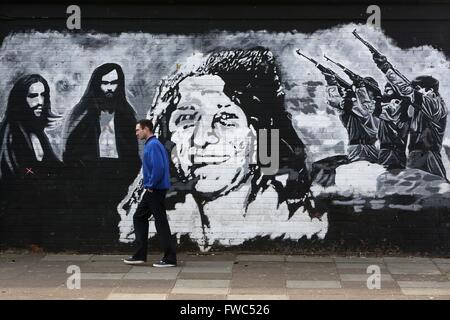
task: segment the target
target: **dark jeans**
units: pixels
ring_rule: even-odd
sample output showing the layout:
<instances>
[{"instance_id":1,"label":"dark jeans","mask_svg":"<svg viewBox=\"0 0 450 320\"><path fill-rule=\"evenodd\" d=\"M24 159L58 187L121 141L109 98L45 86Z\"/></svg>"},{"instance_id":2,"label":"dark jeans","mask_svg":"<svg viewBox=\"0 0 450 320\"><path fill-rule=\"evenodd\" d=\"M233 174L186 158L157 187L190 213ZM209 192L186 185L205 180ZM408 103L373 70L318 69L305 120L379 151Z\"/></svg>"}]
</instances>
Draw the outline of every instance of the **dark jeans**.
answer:
<instances>
[{"instance_id":1,"label":"dark jeans","mask_svg":"<svg viewBox=\"0 0 450 320\"><path fill-rule=\"evenodd\" d=\"M149 228L149 218L154 215L156 231L160 241L164 254L163 260L172 263L176 263L177 261L176 257L175 242L171 235L170 227L168 222L164 203L166 194L166 190L153 190L153 192L145 191L142 199L138 206L133 218L137 250L134 256L137 259L147 261L148 230Z\"/></svg>"}]
</instances>

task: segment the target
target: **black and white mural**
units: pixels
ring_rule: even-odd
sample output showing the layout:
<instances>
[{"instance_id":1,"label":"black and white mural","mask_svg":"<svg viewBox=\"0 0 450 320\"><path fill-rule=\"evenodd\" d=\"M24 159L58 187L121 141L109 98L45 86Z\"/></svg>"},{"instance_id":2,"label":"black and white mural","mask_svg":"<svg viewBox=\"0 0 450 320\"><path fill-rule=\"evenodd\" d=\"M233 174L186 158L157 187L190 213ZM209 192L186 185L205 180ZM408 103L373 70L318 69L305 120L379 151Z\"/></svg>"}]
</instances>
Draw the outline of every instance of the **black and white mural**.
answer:
<instances>
[{"instance_id":1,"label":"black and white mural","mask_svg":"<svg viewBox=\"0 0 450 320\"><path fill-rule=\"evenodd\" d=\"M11 245L40 245L51 248L129 247L134 240L133 215L142 194L140 147L134 134L135 120L147 117L154 122L156 134L170 155L172 186L167 195L168 216L172 231L181 243L185 238L204 252L216 247L244 246L259 239L290 243L339 241L372 235L367 230L379 221L387 235L394 222L411 213L421 214L450 208L449 160L450 146L446 103L450 94L449 59L439 50L428 45L402 49L379 29L360 24L347 24L311 33L253 31L249 32L219 31L196 35L135 33L107 34L98 33L30 32L14 33L5 38L0 49L1 78L0 105L1 124L0 133L1 242ZM149 238L156 236L151 222Z\"/></svg>"}]
</instances>

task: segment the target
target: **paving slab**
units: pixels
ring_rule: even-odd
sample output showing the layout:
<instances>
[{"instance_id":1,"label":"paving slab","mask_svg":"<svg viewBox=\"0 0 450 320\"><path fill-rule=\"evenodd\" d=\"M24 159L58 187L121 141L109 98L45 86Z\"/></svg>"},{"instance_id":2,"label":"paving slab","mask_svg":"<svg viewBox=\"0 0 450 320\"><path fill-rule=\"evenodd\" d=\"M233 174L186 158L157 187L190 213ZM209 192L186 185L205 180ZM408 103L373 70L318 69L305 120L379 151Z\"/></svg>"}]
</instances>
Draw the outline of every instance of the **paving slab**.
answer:
<instances>
[{"instance_id":1,"label":"paving slab","mask_svg":"<svg viewBox=\"0 0 450 320\"><path fill-rule=\"evenodd\" d=\"M342 294L331 295L321 294L323 295L311 294L288 294L289 300L346 300L346 296L342 293Z\"/></svg>"},{"instance_id":2,"label":"paving slab","mask_svg":"<svg viewBox=\"0 0 450 320\"><path fill-rule=\"evenodd\" d=\"M393 279L396 281L448 281L447 277L443 274L436 275L418 274L392 274Z\"/></svg>"},{"instance_id":3,"label":"paving slab","mask_svg":"<svg viewBox=\"0 0 450 320\"><path fill-rule=\"evenodd\" d=\"M171 293L176 294L214 294L218 295L223 294L227 294L229 289L230 281L228 280L196 280L178 279L175 284L174 288L172 289Z\"/></svg>"},{"instance_id":4,"label":"paving slab","mask_svg":"<svg viewBox=\"0 0 450 320\"><path fill-rule=\"evenodd\" d=\"M305 289L330 289L341 288L341 285L339 281L310 281L304 280L306 281L292 280L287 280L286 283L286 287L292 289L290 288Z\"/></svg>"},{"instance_id":5,"label":"paving slab","mask_svg":"<svg viewBox=\"0 0 450 320\"><path fill-rule=\"evenodd\" d=\"M402 288L427 288L446 289L450 289L450 281L443 282L433 281L398 281L398 285Z\"/></svg>"},{"instance_id":6,"label":"paving slab","mask_svg":"<svg viewBox=\"0 0 450 320\"><path fill-rule=\"evenodd\" d=\"M284 262L286 258L284 255L239 255L236 257L236 261L248 261L267 262Z\"/></svg>"},{"instance_id":7,"label":"paving slab","mask_svg":"<svg viewBox=\"0 0 450 320\"><path fill-rule=\"evenodd\" d=\"M286 286L286 281L284 278L274 279L264 279L266 280L262 281L259 279L245 279L233 277L229 285L233 288L260 288L264 290L276 288L285 288Z\"/></svg>"},{"instance_id":8,"label":"paving slab","mask_svg":"<svg viewBox=\"0 0 450 320\"><path fill-rule=\"evenodd\" d=\"M105 287L100 288L96 287L92 288L82 288L78 290L69 290L60 288L55 291L54 295L57 299L68 300L104 300L108 297L111 292L112 288L103 288Z\"/></svg>"},{"instance_id":9,"label":"paving slab","mask_svg":"<svg viewBox=\"0 0 450 320\"><path fill-rule=\"evenodd\" d=\"M129 257L126 255L92 255L90 259L90 261L96 262L99 261L109 261L122 262L123 260L124 259Z\"/></svg>"},{"instance_id":10,"label":"paving slab","mask_svg":"<svg viewBox=\"0 0 450 320\"><path fill-rule=\"evenodd\" d=\"M228 261L232 262L236 261L236 255L234 254L199 254L200 255L192 254L187 254L179 253L181 254L177 254L177 258L178 262L183 261L191 261L189 262L198 261Z\"/></svg>"},{"instance_id":11,"label":"paving slab","mask_svg":"<svg viewBox=\"0 0 450 320\"><path fill-rule=\"evenodd\" d=\"M224 295L228 294L229 290L228 288L200 288L180 287L175 287L171 290L171 294L177 294L198 295L206 295L207 297L208 298L203 298L204 300L209 299L210 294L211 295Z\"/></svg>"},{"instance_id":12,"label":"paving slab","mask_svg":"<svg viewBox=\"0 0 450 320\"><path fill-rule=\"evenodd\" d=\"M382 270L386 270L387 268L387 266L383 263L379 264L373 263L344 263L340 262L335 264L338 269L362 269L367 270L369 267L374 266L379 267L381 271Z\"/></svg>"},{"instance_id":13,"label":"paving slab","mask_svg":"<svg viewBox=\"0 0 450 320\"><path fill-rule=\"evenodd\" d=\"M288 295L290 296L294 295L305 296L318 297L322 296L339 295L343 296L345 291L341 288L317 288L313 289L307 288L287 288L286 290Z\"/></svg>"},{"instance_id":14,"label":"paving slab","mask_svg":"<svg viewBox=\"0 0 450 320\"><path fill-rule=\"evenodd\" d=\"M231 266L229 267L182 267L184 268L180 271L183 273L230 273L232 272L232 268Z\"/></svg>"},{"instance_id":15,"label":"paving slab","mask_svg":"<svg viewBox=\"0 0 450 320\"><path fill-rule=\"evenodd\" d=\"M372 275L370 274L340 274L340 277L341 281L347 281L366 282ZM394 280L390 274L381 274L381 282L394 282Z\"/></svg>"},{"instance_id":16,"label":"paving slab","mask_svg":"<svg viewBox=\"0 0 450 320\"><path fill-rule=\"evenodd\" d=\"M129 271L129 273L173 273L178 274L182 269L182 267L159 268L143 266L133 266Z\"/></svg>"},{"instance_id":17,"label":"paving slab","mask_svg":"<svg viewBox=\"0 0 450 320\"><path fill-rule=\"evenodd\" d=\"M81 280L116 280L123 279L125 275L124 273L94 273L82 272L81 275Z\"/></svg>"},{"instance_id":18,"label":"paving slab","mask_svg":"<svg viewBox=\"0 0 450 320\"><path fill-rule=\"evenodd\" d=\"M123 279L130 280L173 280L177 279L177 273L127 273L123 278Z\"/></svg>"},{"instance_id":19,"label":"paving slab","mask_svg":"<svg viewBox=\"0 0 450 320\"><path fill-rule=\"evenodd\" d=\"M179 273L178 275L178 279L192 279L190 280L199 279L209 279L214 280L212 279L223 280L231 280L233 275L232 273L206 273L202 272L200 273Z\"/></svg>"},{"instance_id":20,"label":"paving slab","mask_svg":"<svg viewBox=\"0 0 450 320\"><path fill-rule=\"evenodd\" d=\"M432 261L439 264L450 264L450 258L433 258Z\"/></svg>"},{"instance_id":21,"label":"paving slab","mask_svg":"<svg viewBox=\"0 0 450 320\"><path fill-rule=\"evenodd\" d=\"M43 257L41 261L88 261L91 259L92 255L83 255L85 254L78 255L74 255L54 254L49 254L44 257Z\"/></svg>"},{"instance_id":22,"label":"paving slab","mask_svg":"<svg viewBox=\"0 0 450 320\"><path fill-rule=\"evenodd\" d=\"M434 296L448 296L450 299L450 289L446 289L428 288L402 288L401 290L403 294L408 295L412 295L419 296L417 295Z\"/></svg>"},{"instance_id":23,"label":"paving slab","mask_svg":"<svg viewBox=\"0 0 450 320\"><path fill-rule=\"evenodd\" d=\"M227 296L226 294L210 294L206 297L205 298L205 294L169 294L167 298L167 300L218 300L225 300Z\"/></svg>"},{"instance_id":24,"label":"paving slab","mask_svg":"<svg viewBox=\"0 0 450 320\"><path fill-rule=\"evenodd\" d=\"M190 288L228 288L230 284L230 280L202 280L194 279L190 280L186 279L180 279L176 281L175 286L181 288L181 287Z\"/></svg>"},{"instance_id":25,"label":"paving slab","mask_svg":"<svg viewBox=\"0 0 450 320\"><path fill-rule=\"evenodd\" d=\"M125 279L119 281L118 286L114 287L112 293L140 294L169 294L174 286L176 280L129 280Z\"/></svg>"},{"instance_id":26,"label":"paving slab","mask_svg":"<svg viewBox=\"0 0 450 320\"><path fill-rule=\"evenodd\" d=\"M284 287L277 287L269 288L261 286L262 287L230 287L229 292L228 294L239 295L243 295L247 294L256 295L266 294L277 295L286 295L288 290Z\"/></svg>"},{"instance_id":27,"label":"paving slab","mask_svg":"<svg viewBox=\"0 0 450 320\"><path fill-rule=\"evenodd\" d=\"M289 299L288 295L284 295L266 294L230 294L227 296L227 300L289 300Z\"/></svg>"},{"instance_id":28,"label":"paving slab","mask_svg":"<svg viewBox=\"0 0 450 320\"><path fill-rule=\"evenodd\" d=\"M450 264L444 263L436 263L436 264L438 268L442 273L446 273L450 272Z\"/></svg>"},{"instance_id":29,"label":"paving slab","mask_svg":"<svg viewBox=\"0 0 450 320\"><path fill-rule=\"evenodd\" d=\"M442 273L439 270L436 265L430 262L431 263L387 263L388 269L392 274L423 274L438 275Z\"/></svg>"},{"instance_id":30,"label":"paving slab","mask_svg":"<svg viewBox=\"0 0 450 320\"><path fill-rule=\"evenodd\" d=\"M123 293L110 293L106 299L107 300L166 300L168 295L166 294L143 294Z\"/></svg>"},{"instance_id":31,"label":"paving slab","mask_svg":"<svg viewBox=\"0 0 450 320\"><path fill-rule=\"evenodd\" d=\"M429 263L431 262L431 258L425 257L384 257L383 260L387 263Z\"/></svg>"},{"instance_id":32,"label":"paving slab","mask_svg":"<svg viewBox=\"0 0 450 320\"><path fill-rule=\"evenodd\" d=\"M287 256L286 257L286 262L298 262L302 263L304 262L309 263L307 262L318 263L333 263L335 262L333 258L329 257L321 256L297 256L289 255Z\"/></svg>"},{"instance_id":33,"label":"paving slab","mask_svg":"<svg viewBox=\"0 0 450 320\"><path fill-rule=\"evenodd\" d=\"M309 281L307 280L314 281L340 281L340 278L338 273L328 273L314 272L310 272L308 273L290 273L285 275L285 278L290 280Z\"/></svg>"},{"instance_id":34,"label":"paving slab","mask_svg":"<svg viewBox=\"0 0 450 320\"><path fill-rule=\"evenodd\" d=\"M184 267L232 267L234 263L234 261L222 260L214 261L186 261L184 265Z\"/></svg>"},{"instance_id":35,"label":"paving slab","mask_svg":"<svg viewBox=\"0 0 450 320\"><path fill-rule=\"evenodd\" d=\"M335 257L333 258L336 263L358 263L377 264L384 264L384 259L381 257Z\"/></svg>"}]
</instances>

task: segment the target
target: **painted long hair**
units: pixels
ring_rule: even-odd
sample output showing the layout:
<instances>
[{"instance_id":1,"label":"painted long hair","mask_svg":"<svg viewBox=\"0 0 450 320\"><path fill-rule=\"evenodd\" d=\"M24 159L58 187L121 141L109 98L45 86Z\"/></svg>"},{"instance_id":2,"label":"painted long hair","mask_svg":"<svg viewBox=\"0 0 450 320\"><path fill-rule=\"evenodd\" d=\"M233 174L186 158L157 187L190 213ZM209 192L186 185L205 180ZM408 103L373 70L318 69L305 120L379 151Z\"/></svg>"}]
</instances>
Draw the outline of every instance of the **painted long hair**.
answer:
<instances>
[{"instance_id":1,"label":"painted long hair","mask_svg":"<svg viewBox=\"0 0 450 320\"><path fill-rule=\"evenodd\" d=\"M54 126L57 120L62 118L52 112L50 98L50 91L48 83L41 75L35 74L21 76L14 85L10 93L4 119L0 127L0 179L12 176L18 173L24 162L35 161L34 153L30 135L32 133L36 134L40 141L44 150L44 158L53 160L57 159L44 132L45 128ZM29 89L31 85L38 82L42 83L45 89L43 106L41 116L36 117L26 101Z\"/></svg>"},{"instance_id":2,"label":"painted long hair","mask_svg":"<svg viewBox=\"0 0 450 320\"><path fill-rule=\"evenodd\" d=\"M148 116L155 123L155 130L161 142L165 144L169 153L175 145L172 141L168 125L171 114L175 109L180 97L179 84L183 79L193 76L210 75L219 75L225 83L224 93L243 110L248 120L248 125L252 125L257 132L261 129L278 129L280 137L279 154L279 168L275 175L264 175L258 158L257 164L250 164L250 175L251 191L246 202L246 207L256 199L257 194L272 185L278 193L278 205L283 202L287 202L290 218L301 205L309 211L312 207L309 198L310 181L305 162L306 158L305 147L293 127L290 115L286 111L284 105L284 94L274 57L268 49L261 47L256 47L248 50L224 50L209 54L197 68L188 72L178 72L162 82ZM190 183L176 169L172 163L172 173L174 189L176 194L175 202L183 201L184 194L191 193L195 196L195 191ZM274 178L279 175L288 174L286 186Z\"/></svg>"}]
</instances>

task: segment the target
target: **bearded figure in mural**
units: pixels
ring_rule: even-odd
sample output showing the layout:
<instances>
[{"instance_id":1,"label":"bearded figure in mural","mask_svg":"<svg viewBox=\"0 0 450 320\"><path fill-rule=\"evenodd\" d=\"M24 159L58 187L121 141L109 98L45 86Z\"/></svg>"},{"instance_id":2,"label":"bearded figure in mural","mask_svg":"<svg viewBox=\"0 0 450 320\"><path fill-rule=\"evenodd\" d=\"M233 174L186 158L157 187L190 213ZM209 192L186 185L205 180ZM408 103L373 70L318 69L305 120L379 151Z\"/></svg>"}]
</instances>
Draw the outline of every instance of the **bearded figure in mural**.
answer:
<instances>
[{"instance_id":1,"label":"bearded figure in mural","mask_svg":"<svg viewBox=\"0 0 450 320\"><path fill-rule=\"evenodd\" d=\"M284 94L273 56L269 50L258 47L250 50L231 50L215 52L186 67L162 82L148 116L155 124L155 133L171 154L172 187L167 196L170 223L173 232L179 235L187 234L199 244L201 249L208 249L212 244L227 245L237 245L259 236L281 237L297 240L305 236L310 239L314 234L323 239L328 229L327 216L316 209L309 190L311 182L305 163L305 147L293 128L289 115L284 108ZM118 208L122 220L120 226L122 243L133 241L132 217L142 190L142 177L139 175ZM279 166L268 175L259 160L258 152L265 147L259 144L268 142L258 139L262 129L268 130L270 136L279 142L271 153L279 153ZM273 134L277 128L279 136Z\"/></svg>"},{"instance_id":2,"label":"bearded figure in mural","mask_svg":"<svg viewBox=\"0 0 450 320\"><path fill-rule=\"evenodd\" d=\"M20 245L39 244L45 232L42 228L48 221L45 216L50 210L45 205L46 198L51 193L55 196L52 189L56 184L53 178L57 177L62 166L52 147L44 129L53 128L60 117L53 113L51 108L49 84L41 75L32 74L21 77L15 84L10 93L4 119L0 127L0 193L1 197L0 224L0 242L4 244Z\"/></svg>"},{"instance_id":3,"label":"bearded figure in mural","mask_svg":"<svg viewBox=\"0 0 450 320\"><path fill-rule=\"evenodd\" d=\"M15 84L10 93L4 119L0 127L0 180L6 180L15 176L31 174L30 170L35 174L43 173L42 169L51 167L59 161L52 148L44 129L52 127L56 120L60 118L51 111L50 90L47 82L42 76L35 74L22 76Z\"/></svg>"},{"instance_id":4,"label":"bearded figure in mural","mask_svg":"<svg viewBox=\"0 0 450 320\"><path fill-rule=\"evenodd\" d=\"M119 65L112 63L106 63L94 70L85 93L78 104L73 108L65 125L64 136L66 144L63 156L65 164L83 166L89 163L94 163L104 159L118 159L127 164L125 167L134 168L136 173L140 164L137 140L133 132L129 127L134 128L136 120L135 111L126 99L124 73Z\"/></svg>"},{"instance_id":5,"label":"bearded figure in mural","mask_svg":"<svg viewBox=\"0 0 450 320\"><path fill-rule=\"evenodd\" d=\"M141 164L139 156L137 139L134 133L136 121L136 115L135 111L126 98L124 74L120 65L113 63L108 63L100 66L94 70L84 94L79 102L70 112L64 128L63 138L66 143L63 155L63 159L66 166L66 180L71 181L70 188L70 198L71 204L68 210L74 210L70 216L73 220L67 222L67 232L86 241L91 241L97 245L113 245L117 238L119 220L116 213L116 207L127 191L129 185L138 174ZM97 230L97 239L92 237L91 229Z\"/></svg>"}]
</instances>

